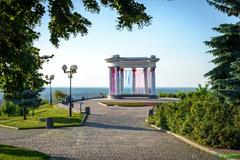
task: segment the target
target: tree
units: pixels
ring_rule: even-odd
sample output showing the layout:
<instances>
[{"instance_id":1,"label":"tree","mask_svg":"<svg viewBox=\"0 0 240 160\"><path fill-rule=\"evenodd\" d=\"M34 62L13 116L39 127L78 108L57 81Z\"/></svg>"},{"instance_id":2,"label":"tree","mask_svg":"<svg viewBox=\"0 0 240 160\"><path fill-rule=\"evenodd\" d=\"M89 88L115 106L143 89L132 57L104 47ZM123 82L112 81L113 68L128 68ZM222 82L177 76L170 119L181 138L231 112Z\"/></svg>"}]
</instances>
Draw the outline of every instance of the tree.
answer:
<instances>
[{"instance_id":1,"label":"tree","mask_svg":"<svg viewBox=\"0 0 240 160\"><path fill-rule=\"evenodd\" d=\"M27 46L29 47L22 47L23 52L22 50L21 56L18 56L18 63L14 63L6 64L5 66L1 67L2 71L2 74L0 79L1 81L0 85L1 87L4 91L4 99L8 101L12 101L23 109L22 114L23 112L24 119L26 119L26 107L35 107L39 104L40 100L39 97L41 90L42 92L42 87L44 83L44 81L42 78L43 75L38 72L45 60L49 58L48 56L46 57L39 57L38 54L38 49L34 48Z\"/></svg>"},{"instance_id":2,"label":"tree","mask_svg":"<svg viewBox=\"0 0 240 160\"><path fill-rule=\"evenodd\" d=\"M39 97L39 91L34 91L30 89L29 90L25 90L21 92L20 98L18 99L15 98L14 101L16 103L22 108L23 118L25 121L26 119L27 108L32 107L34 111L34 108L38 107L41 102L41 99ZM33 110L33 114L34 116L34 112Z\"/></svg>"},{"instance_id":3,"label":"tree","mask_svg":"<svg viewBox=\"0 0 240 160\"><path fill-rule=\"evenodd\" d=\"M49 28L51 35L50 41L51 41L53 45L57 47L59 43L59 38L69 39L71 32L74 36L78 33L85 36L88 32L88 27L91 27L91 22L86 18L76 12L73 12L74 7L71 0L49 0L49 6L48 6L50 14L51 20L49 23ZM101 4L106 7L109 7L117 12L119 16L117 18L118 25L115 27L120 30L125 28L129 30L132 30L134 24L141 28L150 24L151 17L145 13L145 9L144 5L139 3L134 0L100 0ZM92 13L100 13L100 8L99 3L95 0L83 0L83 4L86 10Z\"/></svg>"},{"instance_id":4,"label":"tree","mask_svg":"<svg viewBox=\"0 0 240 160\"><path fill-rule=\"evenodd\" d=\"M57 89L54 93L54 98L58 100L58 101L62 101L66 99L67 95L67 94L58 90Z\"/></svg>"},{"instance_id":5,"label":"tree","mask_svg":"<svg viewBox=\"0 0 240 160\"><path fill-rule=\"evenodd\" d=\"M20 106L22 106L23 102L31 98L26 96L25 92L30 90L35 97L30 97L36 100L42 87L44 83L42 79L42 74L39 73L39 69L41 69L42 65L50 56L39 56L39 49L33 46L33 42L39 37L39 34L32 29L39 23L39 16L42 15L43 8L39 5L33 2L25 1L8 1L4 0L0 2L0 54L0 83L0 88L3 90L5 99L16 103ZM26 106L24 106L23 109L24 111ZM24 113L24 119L26 118Z\"/></svg>"},{"instance_id":6,"label":"tree","mask_svg":"<svg viewBox=\"0 0 240 160\"><path fill-rule=\"evenodd\" d=\"M213 6L218 10L224 13L225 13L229 16L234 16L239 17L240 13L240 1L238 0L233 0L235 1L231 0L208 0L206 1L210 4L209 5Z\"/></svg>"},{"instance_id":7,"label":"tree","mask_svg":"<svg viewBox=\"0 0 240 160\"><path fill-rule=\"evenodd\" d=\"M50 32L50 41L55 47L59 47L59 42L62 37L67 41L72 33L75 37L77 34L86 35L88 32L88 28L92 25L89 20L73 10L74 8L72 0L48 0L49 4L44 5L45 0L1 0L0 3L0 71L0 87L3 91L6 99L8 99L20 103L20 105L26 103L21 103L29 98L28 96L32 97L31 99L37 99L24 92L28 92L35 93L33 95L37 96L44 83L42 76L43 76L39 71L45 61L53 56L39 56L39 49L34 46L34 42L41 34L33 30L36 26L41 24L41 19L47 9L48 9L50 16L49 28ZM99 4L112 9L118 13L117 22L117 29L120 30L125 28L132 31L133 26L136 25L140 28L150 25L151 17L145 13L145 9L144 5L134 1L134 0L101 0L98 2L95 0L83 0L83 4L86 10L95 13L100 13L100 8Z\"/></svg>"},{"instance_id":8,"label":"tree","mask_svg":"<svg viewBox=\"0 0 240 160\"><path fill-rule=\"evenodd\" d=\"M88 33L88 29L91 25L91 22L80 14L74 11L73 12L74 8L72 0L49 0L47 6L49 12L50 18L49 26L50 34L50 40L53 45L57 47L61 38L68 40L71 34L75 36L80 33L81 35L85 35ZM26 1L18 0L2 0L0 3L1 11L0 15L1 19L1 32L5 32L11 29L13 31L18 32L19 27L24 31L28 30L36 40L36 34L32 29L38 24L40 24L42 17L46 10L45 6L43 4L44 0L30 0ZM132 31L133 26L136 25L140 28L147 26L151 24L151 16L147 15L145 12L146 9L144 5L139 3L134 0L101 0L98 3L97 0L82 0L84 6L86 10L92 13L100 13L100 8L99 3L104 6L110 8L118 13L116 29L120 30L125 28ZM16 37L21 40L28 35L22 34L21 37Z\"/></svg>"},{"instance_id":9,"label":"tree","mask_svg":"<svg viewBox=\"0 0 240 160\"><path fill-rule=\"evenodd\" d=\"M207 52L211 54L216 58L211 61L216 65L212 70L204 75L209 78L212 87L219 95L228 100L232 103L236 104L240 104L240 73L239 71L240 67L239 63L240 59L240 22L234 24L222 24L217 27L213 28L213 30L219 32L221 35L214 37L209 41L206 41L205 44L213 49ZM234 1L226 0L225 1L221 0L208 0L208 3L213 6L217 9L223 12L228 14L228 16L233 16L240 17L240 1L238 0Z\"/></svg>"}]
</instances>

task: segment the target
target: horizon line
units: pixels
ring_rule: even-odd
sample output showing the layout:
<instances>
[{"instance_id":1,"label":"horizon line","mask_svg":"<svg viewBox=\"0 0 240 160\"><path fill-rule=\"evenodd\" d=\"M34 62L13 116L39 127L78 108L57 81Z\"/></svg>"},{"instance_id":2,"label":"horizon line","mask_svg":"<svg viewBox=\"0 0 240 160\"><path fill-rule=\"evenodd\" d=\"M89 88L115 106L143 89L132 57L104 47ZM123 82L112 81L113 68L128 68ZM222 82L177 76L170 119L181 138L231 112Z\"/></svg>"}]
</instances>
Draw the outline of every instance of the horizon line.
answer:
<instances>
[{"instance_id":1,"label":"horizon line","mask_svg":"<svg viewBox=\"0 0 240 160\"><path fill-rule=\"evenodd\" d=\"M156 86L156 88L197 88L197 86L193 87L195 86ZM72 88L110 88L107 86L75 86L73 87L72 85ZM52 86L52 88L69 88L69 86ZM49 88L49 86L44 86L44 88ZM125 87L128 88L132 88L130 87Z\"/></svg>"}]
</instances>

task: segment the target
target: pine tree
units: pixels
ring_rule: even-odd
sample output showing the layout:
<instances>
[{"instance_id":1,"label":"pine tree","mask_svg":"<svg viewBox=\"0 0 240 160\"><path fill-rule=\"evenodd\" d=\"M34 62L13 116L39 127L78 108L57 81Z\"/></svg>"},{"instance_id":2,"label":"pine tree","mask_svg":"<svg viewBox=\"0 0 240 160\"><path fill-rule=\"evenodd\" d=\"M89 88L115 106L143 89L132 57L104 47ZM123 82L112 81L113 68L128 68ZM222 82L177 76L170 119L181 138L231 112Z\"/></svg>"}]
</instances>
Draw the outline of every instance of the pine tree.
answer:
<instances>
[{"instance_id":1,"label":"pine tree","mask_svg":"<svg viewBox=\"0 0 240 160\"><path fill-rule=\"evenodd\" d=\"M213 50L207 51L215 57L212 61L216 66L212 70L204 75L209 78L212 89L216 91L219 95L225 98L231 102L235 104L240 104L240 22L234 24L222 24L217 27L213 28L213 30L219 32L221 35L214 37L209 41L206 41L205 44ZM236 1L228 0L207 0L209 4L213 6L220 11L224 12L230 16L240 17L240 0L234 0Z\"/></svg>"}]
</instances>

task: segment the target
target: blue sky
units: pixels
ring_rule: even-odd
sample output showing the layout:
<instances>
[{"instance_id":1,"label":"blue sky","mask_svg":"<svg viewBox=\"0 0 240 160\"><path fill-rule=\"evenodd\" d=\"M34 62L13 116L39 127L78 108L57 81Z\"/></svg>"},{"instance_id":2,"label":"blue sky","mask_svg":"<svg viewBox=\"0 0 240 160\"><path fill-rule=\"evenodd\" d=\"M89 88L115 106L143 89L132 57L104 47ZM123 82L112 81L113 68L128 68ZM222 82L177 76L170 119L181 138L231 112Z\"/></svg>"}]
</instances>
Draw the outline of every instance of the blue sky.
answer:
<instances>
[{"instance_id":1,"label":"blue sky","mask_svg":"<svg viewBox=\"0 0 240 160\"><path fill-rule=\"evenodd\" d=\"M93 14L86 12L82 5L81 1L74 1L75 9L92 22L92 26L89 30L89 35L83 36L71 37L69 41L61 40L59 49L53 47L49 41L49 35L48 26L49 18L47 13L43 18L42 25L36 29L41 33L41 38L34 44L41 49L40 54L55 54L54 58L44 65L42 72L45 74L55 74L55 79L52 86L68 86L69 82L67 75L63 73L61 66L64 64L70 65L75 63L78 67L78 73L74 75L73 82L73 86L80 87L94 87L96 86L107 87L109 83L107 63L103 60L114 54L127 57L136 57L140 56L147 57L153 54L157 56L160 60L157 65L156 74L156 85L160 87L195 87L199 84L204 84L207 80L202 76L214 66L209 62L214 58L205 52L210 49L206 47L203 42L218 34L210 29L224 23L233 23L238 20L232 17L228 17L207 4L206 0L174 0L170 1L164 0L138 0L147 7L147 13L153 17L151 25L142 29L135 27L132 33L126 30L120 31L116 30L116 20L117 14L108 8L102 7L100 14Z\"/></svg>"}]
</instances>

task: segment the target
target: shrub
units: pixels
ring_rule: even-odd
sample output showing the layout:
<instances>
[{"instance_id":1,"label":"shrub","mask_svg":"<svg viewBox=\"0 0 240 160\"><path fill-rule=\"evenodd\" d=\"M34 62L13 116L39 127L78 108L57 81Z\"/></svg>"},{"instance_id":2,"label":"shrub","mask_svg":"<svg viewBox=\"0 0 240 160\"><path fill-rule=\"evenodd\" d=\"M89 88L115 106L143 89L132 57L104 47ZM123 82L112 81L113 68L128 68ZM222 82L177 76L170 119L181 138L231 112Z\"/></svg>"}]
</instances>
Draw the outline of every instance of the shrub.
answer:
<instances>
[{"instance_id":1,"label":"shrub","mask_svg":"<svg viewBox=\"0 0 240 160\"><path fill-rule=\"evenodd\" d=\"M159 104L154 115L149 118L149 122L154 124L164 129L166 129L176 133L187 137L195 141L200 144L213 147L224 148L240 148L240 107L221 102L217 96L213 93L209 91L204 90L202 87L201 89L191 93L186 96L182 101L162 104Z\"/></svg>"},{"instance_id":2,"label":"shrub","mask_svg":"<svg viewBox=\"0 0 240 160\"><path fill-rule=\"evenodd\" d=\"M3 115L12 116L16 116L21 114L21 110L19 106L18 106L12 102L8 101L4 101L4 102L1 107L1 112Z\"/></svg>"},{"instance_id":3,"label":"shrub","mask_svg":"<svg viewBox=\"0 0 240 160\"><path fill-rule=\"evenodd\" d=\"M67 96L68 95L63 92L58 90L57 89L54 93L54 98L59 101L62 101L66 99Z\"/></svg>"},{"instance_id":4,"label":"shrub","mask_svg":"<svg viewBox=\"0 0 240 160\"><path fill-rule=\"evenodd\" d=\"M186 92L179 92L177 93L161 93L160 92L159 97L170 98L179 98L183 99L183 98L187 97L188 93Z\"/></svg>"},{"instance_id":5,"label":"shrub","mask_svg":"<svg viewBox=\"0 0 240 160\"><path fill-rule=\"evenodd\" d=\"M178 92L177 94L176 92L176 97L182 99L183 99L188 96L186 95L189 93L183 92Z\"/></svg>"},{"instance_id":6,"label":"shrub","mask_svg":"<svg viewBox=\"0 0 240 160\"><path fill-rule=\"evenodd\" d=\"M177 95L173 93L160 93L159 95L160 97L173 98L177 98Z\"/></svg>"}]
</instances>

